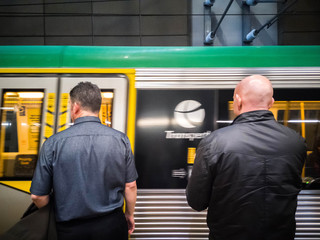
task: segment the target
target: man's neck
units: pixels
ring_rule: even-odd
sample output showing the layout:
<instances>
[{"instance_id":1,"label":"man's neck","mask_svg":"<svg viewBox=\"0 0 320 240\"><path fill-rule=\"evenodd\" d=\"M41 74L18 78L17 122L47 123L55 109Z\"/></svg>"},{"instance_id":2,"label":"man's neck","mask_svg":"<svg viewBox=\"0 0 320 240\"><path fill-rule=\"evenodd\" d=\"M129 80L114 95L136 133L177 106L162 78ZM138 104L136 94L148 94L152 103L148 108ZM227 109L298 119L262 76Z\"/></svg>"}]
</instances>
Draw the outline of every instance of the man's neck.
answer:
<instances>
[{"instance_id":1,"label":"man's neck","mask_svg":"<svg viewBox=\"0 0 320 240\"><path fill-rule=\"evenodd\" d=\"M99 117L98 113L94 113L89 111L81 111L76 117L75 115L74 121L79 118L82 117L86 117L90 116L95 117Z\"/></svg>"},{"instance_id":2,"label":"man's neck","mask_svg":"<svg viewBox=\"0 0 320 240\"><path fill-rule=\"evenodd\" d=\"M270 110L268 108L262 107L261 108L257 107L253 107L249 108L245 108L240 111L240 114L247 112L255 111L264 110Z\"/></svg>"}]
</instances>

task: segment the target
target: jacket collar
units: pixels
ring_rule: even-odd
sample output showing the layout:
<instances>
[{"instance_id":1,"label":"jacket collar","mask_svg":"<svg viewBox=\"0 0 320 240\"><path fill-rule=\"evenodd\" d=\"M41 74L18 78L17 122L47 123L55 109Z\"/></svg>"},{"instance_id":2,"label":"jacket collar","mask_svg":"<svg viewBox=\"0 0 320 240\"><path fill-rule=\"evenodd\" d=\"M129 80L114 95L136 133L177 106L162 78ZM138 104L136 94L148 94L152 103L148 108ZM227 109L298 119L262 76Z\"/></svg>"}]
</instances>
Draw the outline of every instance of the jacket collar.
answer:
<instances>
[{"instance_id":1,"label":"jacket collar","mask_svg":"<svg viewBox=\"0 0 320 240\"><path fill-rule=\"evenodd\" d=\"M96 122L101 123L100 119L98 117L90 116L86 116L84 117L80 117L75 120L74 125L77 124L87 122Z\"/></svg>"},{"instance_id":2,"label":"jacket collar","mask_svg":"<svg viewBox=\"0 0 320 240\"><path fill-rule=\"evenodd\" d=\"M233 122L232 125L234 124L250 122L254 122L270 120L275 120L273 115L272 112L271 112L267 110L258 110L256 111L252 111L243 113L236 117Z\"/></svg>"}]
</instances>

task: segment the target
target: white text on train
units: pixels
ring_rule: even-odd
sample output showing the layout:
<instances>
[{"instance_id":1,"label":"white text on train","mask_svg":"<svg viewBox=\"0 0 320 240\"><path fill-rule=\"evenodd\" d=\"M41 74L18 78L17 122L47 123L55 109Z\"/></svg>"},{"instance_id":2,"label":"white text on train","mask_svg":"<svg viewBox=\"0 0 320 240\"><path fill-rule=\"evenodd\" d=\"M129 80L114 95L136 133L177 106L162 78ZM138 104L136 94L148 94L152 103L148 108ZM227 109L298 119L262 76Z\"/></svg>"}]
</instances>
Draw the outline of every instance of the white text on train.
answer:
<instances>
[{"instance_id":1,"label":"white text on train","mask_svg":"<svg viewBox=\"0 0 320 240\"><path fill-rule=\"evenodd\" d=\"M166 133L166 139L189 139L189 141L193 141L195 139L201 139L209 135L212 132L208 131L203 133L176 133L173 131L165 131Z\"/></svg>"}]
</instances>

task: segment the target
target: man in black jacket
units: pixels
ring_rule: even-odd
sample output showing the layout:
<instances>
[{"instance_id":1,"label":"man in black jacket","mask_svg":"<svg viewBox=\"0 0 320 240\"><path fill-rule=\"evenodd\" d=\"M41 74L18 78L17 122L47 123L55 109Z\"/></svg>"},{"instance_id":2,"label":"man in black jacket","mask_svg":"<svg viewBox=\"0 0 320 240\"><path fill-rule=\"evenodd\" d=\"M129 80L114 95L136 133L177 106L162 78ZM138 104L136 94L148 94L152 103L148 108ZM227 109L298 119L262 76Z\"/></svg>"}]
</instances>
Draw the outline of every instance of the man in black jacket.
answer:
<instances>
[{"instance_id":1,"label":"man in black jacket","mask_svg":"<svg viewBox=\"0 0 320 240\"><path fill-rule=\"evenodd\" d=\"M297 205L297 196L301 187L301 175L306 155L305 140L294 131L276 122L272 113L268 110L274 102L272 85L268 79L257 74L244 79L236 87L234 93L234 112L236 117L231 126L217 130L201 141L198 147L195 162L186 192L189 205L196 210L201 211L208 208L207 224L210 230L210 239L219 240L293 240L295 233L295 213Z\"/></svg>"}]
</instances>

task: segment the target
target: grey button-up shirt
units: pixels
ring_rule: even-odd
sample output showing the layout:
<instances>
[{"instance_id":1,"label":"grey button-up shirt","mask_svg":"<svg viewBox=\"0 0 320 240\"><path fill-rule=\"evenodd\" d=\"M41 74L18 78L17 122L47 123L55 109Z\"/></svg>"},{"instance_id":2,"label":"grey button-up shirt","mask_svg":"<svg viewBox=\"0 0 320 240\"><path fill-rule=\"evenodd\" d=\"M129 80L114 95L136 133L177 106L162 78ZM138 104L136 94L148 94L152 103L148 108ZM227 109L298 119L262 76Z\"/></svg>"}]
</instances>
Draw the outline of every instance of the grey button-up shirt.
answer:
<instances>
[{"instance_id":1,"label":"grey button-up shirt","mask_svg":"<svg viewBox=\"0 0 320 240\"><path fill-rule=\"evenodd\" d=\"M40 196L47 195L53 190L54 194L56 218L58 222L97 216L105 214L123 205L123 196L126 183L135 181L138 177L129 140L125 134L103 125L97 117L82 117L75 120L74 125L66 130L56 134L49 138L42 146L30 190L32 194Z\"/></svg>"}]
</instances>

